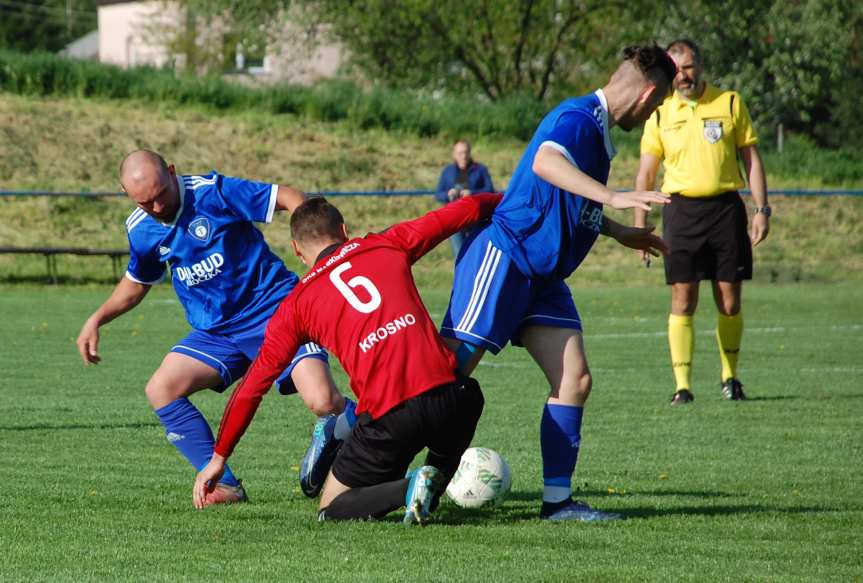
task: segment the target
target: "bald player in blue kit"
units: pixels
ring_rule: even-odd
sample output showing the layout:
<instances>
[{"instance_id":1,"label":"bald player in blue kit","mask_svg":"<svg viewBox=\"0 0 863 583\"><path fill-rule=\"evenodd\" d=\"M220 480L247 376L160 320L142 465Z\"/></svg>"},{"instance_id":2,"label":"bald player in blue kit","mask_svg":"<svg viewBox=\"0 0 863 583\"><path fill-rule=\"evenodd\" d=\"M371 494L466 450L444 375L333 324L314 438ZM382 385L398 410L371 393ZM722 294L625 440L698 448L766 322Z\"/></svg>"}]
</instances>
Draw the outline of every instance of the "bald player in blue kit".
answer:
<instances>
[{"instance_id":1,"label":"bald player in blue kit","mask_svg":"<svg viewBox=\"0 0 863 583\"><path fill-rule=\"evenodd\" d=\"M213 454L214 438L207 421L187 397L206 388L221 392L243 376L258 352L269 318L299 280L269 248L253 222L269 223L276 211L293 210L306 199L303 193L290 187L223 176L214 171L205 175L180 176L158 153L138 149L123 160L120 175L122 188L138 207L125 221L131 258L126 273L107 300L85 321L76 343L84 364L98 364L99 327L139 305L152 286L169 274L192 331L172 347L146 385L145 394L165 430L166 437L197 471L206 466ZM281 393L298 392L312 412L323 416L346 437L353 420L353 403L339 394L328 369L326 352L313 343L304 344L276 383ZM245 502L247 492L229 468L204 505ZM318 431L302 468L310 471L315 462L324 461L316 473L326 476L331 460L322 459Z\"/></svg>"},{"instance_id":2,"label":"bald player in blue kit","mask_svg":"<svg viewBox=\"0 0 863 583\"><path fill-rule=\"evenodd\" d=\"M605 87L591 94L564 101L542 120L518 165L503 198L486 227L476 231L466 243L457 263L453 293L440 331L456 354L461 372L469 376L487 350L497 354L508 342L525 347L544 373L551 387L540 423L540 444L543 462L543 502L539 517L548 520L604 521L624 518L620 514L595 510L583 502L572 500L572 481L580 444L583 409L593 384L584 350L581 320L565 280L581 263L600 234L612 237L625 246L656 254L668 252L664 242L648 228L628 228L602 215L604 203L616 209L639 208L648 210L651 203L666 204L667 196L654 191L616 192L605 187L615 151L609 130L614 124L627 131L644 123L669 92L676 70L672 59L655 45L625 48L622 62Z\"/></svg>"}]
</instances>

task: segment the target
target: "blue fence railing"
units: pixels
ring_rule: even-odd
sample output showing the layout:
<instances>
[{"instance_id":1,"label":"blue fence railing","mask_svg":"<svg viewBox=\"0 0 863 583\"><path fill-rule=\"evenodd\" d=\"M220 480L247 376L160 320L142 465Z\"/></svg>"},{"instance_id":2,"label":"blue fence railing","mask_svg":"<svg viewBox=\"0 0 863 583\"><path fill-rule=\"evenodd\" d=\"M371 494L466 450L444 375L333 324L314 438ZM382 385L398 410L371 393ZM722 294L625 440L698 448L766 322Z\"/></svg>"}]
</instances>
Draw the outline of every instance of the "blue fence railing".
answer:
<instances>
[{"instance_id":1,"label":"blue fence railing","mask_svg":"<svg viewBox=\"0 0 863 583\"><path fill-rule=\"evenodd\" d=\"M31 190L0 190L0 196L48 197L90 197L92 198L125 196L124 192L62 192ZM431 190L390 190L382 191L327 191L307 192L307 194L315 196L415 196L432 195L437 191Z\"/></svg>"},{"instance_id":2,"label":"blue fence railing","mask_svg":"<svg viewBox=\"0 0 863 583\"><path fill-rule=\"evenodd\" d=\"M123 192L62 192L31 190L0 190L0 196L49 197L109 197L124 196ZM334 197L341 196L425 196L434 194L435 190L372 190L370 191L326 191L308 192L308 194ZM778 189L768 191L769 196L863 196L863 190L847 189ZM750 195L749 190L743 190L741 194Z\"/></svg>"}]
</instances>

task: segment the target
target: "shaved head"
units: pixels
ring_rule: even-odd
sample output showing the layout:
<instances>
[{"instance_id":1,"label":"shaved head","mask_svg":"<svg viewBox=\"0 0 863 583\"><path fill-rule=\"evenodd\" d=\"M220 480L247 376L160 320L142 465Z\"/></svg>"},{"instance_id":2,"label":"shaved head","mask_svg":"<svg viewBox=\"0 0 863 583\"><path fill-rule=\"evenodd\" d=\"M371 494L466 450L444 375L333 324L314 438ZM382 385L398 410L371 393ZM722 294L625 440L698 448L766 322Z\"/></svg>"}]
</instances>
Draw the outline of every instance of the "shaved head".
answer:
<instances>
[{"instance_id":1,"label":"shaved head","mask_svg":"<svg viewBox=\"0 0 863 583\"><path fill-rule=\"evenodd\" d=\"M622 61L603 90L607 99L610 113L617 125L627 131L644 123L650 115L669 93L676 73L676 65L667 52L654 44L649 46L635 46L624 48Z\"/></svg>"},{"instance_id":2,"label":"shaved head","mask_svg":"<svg viewBox=\"0 0 863 583\"><path fill-rule=\"evenodd\" d=\"M668 93L676 73L676 65L666 52L657 45L643 47L635 46L626 48L623 52L624 57L618 68L613 74L610 82L634 86L642 86L646 84L650 84L658 88L661 93Z\"/></svg>"},{"instance_id":3,"label":"shaved head","mask_svg":"<svg viewBox=\"0 0 863 583\"><path fill-rule=\"evenodd\" d=\"M155 152L143 149L141 150L133 151L124 158L120 166L120 178L121 184L125 187L127 183L133 184L156 177L160 177L168 174L168 165L162 156Z\"/></svg>"},{"instance_id":4,"label":"shaved head","mask_svg":"<svg viewBox=\"0 0 863 583\"><path fill-rule=\"evenodd\" d=\"M158 220L165 222L171 221L179 208L179 190L173 165L167 164L163 157L157 153L149 150L138 150L132 152L125 157L120 166L120 180L122 189L139 207Z\"/></svg>"}]
</instances>

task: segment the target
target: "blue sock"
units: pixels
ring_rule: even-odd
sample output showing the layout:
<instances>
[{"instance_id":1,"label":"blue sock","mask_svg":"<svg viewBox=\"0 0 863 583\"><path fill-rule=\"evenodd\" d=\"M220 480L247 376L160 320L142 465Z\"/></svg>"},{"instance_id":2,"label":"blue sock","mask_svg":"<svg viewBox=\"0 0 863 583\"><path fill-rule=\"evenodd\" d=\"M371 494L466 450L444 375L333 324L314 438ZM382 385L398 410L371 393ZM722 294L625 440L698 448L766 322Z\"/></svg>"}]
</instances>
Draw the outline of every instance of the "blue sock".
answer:
<instances>
[{"instance_id":1,"label":"blue sock","mask_svg":"<svg viewBox=\"0 0 863 583\"><path fill-rule=\"evenodd\" d=\"M569 499L571 492L572 477L576 465L579 449L583 407L570 405L546 404L543 413L540 429L540 437L543 466L544 489L543 498L544 502L559 502Z\"/></svg>"},{"instance_id":2,"label":"blue sock","mask_svg":"<svg viewBox=\"0 0 863 583\"><path fill-rule=\"evenodd\" d=\"M353 427L355 424L357 419L355 411L356 409L356 403L352 400L346 397L345 398L345 407L343 412L338 416L334 430L334 436L336 439L343 440L349 436Z\"/></svg>"},{"instance_id":3,"label":"blue sock","mask_svg":"<svg viewBox=\"0 0 863 583\"><path fill-rule=\"evenodd\" d=\"M202 470L209 462L214 452L214 439L210 426L197 408L186 398L180 398L155 411L165 429L166 437L189 462L198 471ZM233 486L237 486L239 482L227 466L220 482Z\"/></svg>"}]
</instances>

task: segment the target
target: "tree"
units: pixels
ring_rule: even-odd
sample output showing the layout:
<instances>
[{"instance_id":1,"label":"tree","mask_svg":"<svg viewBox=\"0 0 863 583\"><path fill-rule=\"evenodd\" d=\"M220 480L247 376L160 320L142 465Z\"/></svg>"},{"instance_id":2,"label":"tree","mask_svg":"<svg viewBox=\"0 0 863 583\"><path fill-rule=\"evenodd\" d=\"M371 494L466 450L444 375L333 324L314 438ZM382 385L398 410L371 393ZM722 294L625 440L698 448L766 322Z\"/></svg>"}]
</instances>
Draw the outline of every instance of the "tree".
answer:
<instances>
[{"instance_id":1,"label":"tree","mask_svg":"<svg viewBox=\"0 0 863 583\"><path fill-rule=\"evenodd\" d=\"M583 58L597 41L594 28L625 8L623 0L522 0L507 2L487 0L302 0L313 20L329 25L329 33L348 48L352 61L367 77L400 86L463 89L477 87L492 101L516 93L525 93L543 100L552 88L566 82L583 71L591 72L591 63Z\"/></svg>"},{"instance_id":2,"label":"tree","mask_svg":"<svg viewBox=\"0 0 863 583\"><path fill-rule=\"evenodd\" d=\"M827 145L839 145L835 137L843 128L835 127L837 107L844 111L848 104L858 102L862 69L859 54L861 31L861 10L856 0L697 0L684 5L670 5L668 17L661 20L655 33L666 41L679 36L691 37L703 50L710 80L741 92L757 124L771 132L780 122L787 128L817 137Z\"/></svg>"},{"instance_id":3,"label":"tree","mask_svg":"<svg viewBox=\"0 0 863 583\"><path fill-rule=\"evenodd\" d=\"M72 41L97 28L96 0L76 0L72 2L68 0L0 0L0 46L19 51L46 50L54 52L63 48Z\"/></svg>"}]
</instances>

